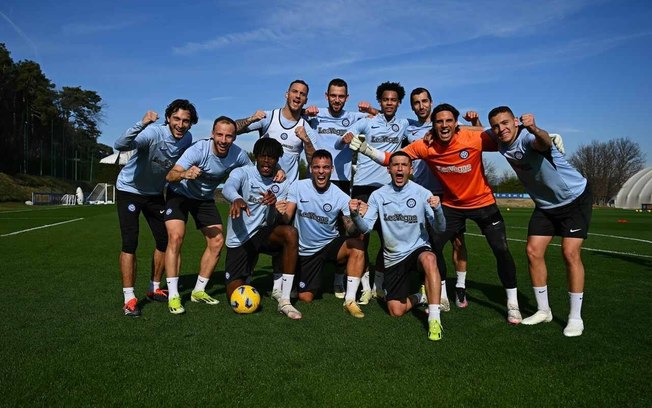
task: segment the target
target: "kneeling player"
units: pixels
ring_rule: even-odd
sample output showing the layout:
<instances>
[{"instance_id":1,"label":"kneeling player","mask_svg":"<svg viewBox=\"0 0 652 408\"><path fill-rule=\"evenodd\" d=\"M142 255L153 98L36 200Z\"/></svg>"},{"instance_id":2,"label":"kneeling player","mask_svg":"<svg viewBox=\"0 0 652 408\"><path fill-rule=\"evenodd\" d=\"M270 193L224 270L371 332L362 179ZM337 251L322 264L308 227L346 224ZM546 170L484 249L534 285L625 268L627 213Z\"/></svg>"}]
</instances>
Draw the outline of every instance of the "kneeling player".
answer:
<instances>
[{"instance_id":1,"label":"kneeling player","mask_svg":"<svg viewBox=\"0 0 652 408\"><path fill-rule=\"evenodd\" d=\"M330 182L330 178L333 168L331 154L325 150L316 150L312 157L310 166L312 179L299 180L291 185L287 200L278 201L277 207L283 215L284 221L288 224L294 216L294 225L298 231L299 241L299 265L298 269L299 281L299 300L310 303L320 291L322 278L321 274L325 262L332 262L342 265L346 263L347 283L344 306L345 311L358 318L365 317L355 301L356 294L365 265L364 243L361 239L339 236L337 221L341 217L348 234L354 236L356 229L349 216L348 202L351 198Z\"/></svg>"},{"instance_id":2,"label":"kneeling player","mask_svg":"<svg viewBox=\"0 0 652 408\"><path fill-rule=\"evenodd\" d=\"M426 189L409 180L411 169L411 158L405 153L399 150L390 156L388 171L391 177L391 183L375 191L370 195L368 205L356 199L349 201L352 218L362 232L368 233L378 218L385 236L383 251L385 267L385 276L384 285L389 313L393 316L402 316L423 300L419 292L409 296L410 272L417 270L424 273L429 315L429 328L428 339L435 341L440 340L442 336L440 313L441 282L435 256L431 249L425 225L428 221L437 233L445 230L445 221L438 197L434 196Z\"/></svg>"},{"instance_id":3,"label":"kneeling player","mask_svg":"<svg viewBox=\"0 0 652 408\"><path fill-rule=\"evenodd\" d=\"M281 251L283 275L277 284L281 292L277 310L292 319L302 319L302 314L290 304L290 294L296 269L298 237L296 229L292 225L275 225L276 212L274 208L277 198L285 198L290 181L274 182L273 177L278 161L283 153L283 148L277 140L269 138L261 138L255 143L253 151L257 164L236 169L231 173L223 189L223 195L231 204L227 229L226 243L227 249L225 270L227 298L235 289L250 279L260 252L271 254Z\"/></svg>"}]
</instances>

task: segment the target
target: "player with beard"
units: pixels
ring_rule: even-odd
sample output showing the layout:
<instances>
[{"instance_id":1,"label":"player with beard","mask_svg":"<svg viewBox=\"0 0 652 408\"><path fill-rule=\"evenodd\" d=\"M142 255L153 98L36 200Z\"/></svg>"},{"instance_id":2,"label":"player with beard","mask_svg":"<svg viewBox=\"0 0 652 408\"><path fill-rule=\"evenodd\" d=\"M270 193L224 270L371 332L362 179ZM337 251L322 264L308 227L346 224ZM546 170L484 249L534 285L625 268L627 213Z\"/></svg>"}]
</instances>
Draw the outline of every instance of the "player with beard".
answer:
<instances>
[{"instance_id":1,"label":"player with beard","mask_svg":"<svg viewBox=\"0 0 652 408\"><path fill-rule=\"evenodd\" d=\"M348 111L344 109L349 96L348 91L348 84L343 79L335 78L330 81L325 94L328 105L328 109L320 109L315 106L306 108L306 113L313 116L309 122L311 127L318 133L315 144L316 148L326 150L333 156L333 167L330 181L347 194L351 194L351 180L353 176L352 167L352 151L346 146L341 149L334 147L339 140L355 122L369 116L365 112L369 107L369 103L363 101L358 105L360 112ZM345 298L344 273L338 270L334 275L334 293L337 298ZM363 287L363 296L367 291L370 295L369 277L368 271L362 281ZM345 228L341 226L340 231L344 232Z\"/></svg>"},{"instance_id":2,"label":"player with beard","mask_svg":"<svg viewBox=\"0 0 652 408\"><path fill-rule=\"evenodd\" d=\"M555 235L561 236L561 248L567 271L570 306L568 322L562 333L568 337L580 336L584 328L581 312L584 287L585 273L581 257L581 249L583 242L587 237L592 211L592 193L586 179L574 168L569 164L553 142L548 132L538 127L532 114L523 114L519 121L508 106L501 106L491 110L488 116L492 132L499 141L500 152L507 160L535 203L535 207L529 222L526 252L528 257L528 263L538 310L535 314L523 320L522 324L531 325L552 321L553 317L548 301L547 272L545 257L546 250Z\"/></svg>"},{"instance_id":3,"label":"player with beard","mask_svg":"<svg viewBox=\"0 0 652 408\"><path fill-rule=\"evenodd\" d=\"M164 221L165 201L163 193L166 175L180 156L192 142L192 136L189 130L199 120L194 105L184 99L177 99L170 103L165 110L165 123L161 125L152 124L158 119L158 113L149 110L140 122L126 131L115 143L116 150L121 151L135 150L135 154L131 157L118 176L116 184L116 201L122 241L122 246L119 259L124 299L123 311L126 316L137 317L142 314L134 290L136 275L136 250L138 245L139 225L139 217L142 212L154 237L156 246L153 254L150 287L147 296L152 300L164 302L168 300L167 292L159 288L165 264L165 253L168 242Z\"/></svg>"},{"instance_id":4,"label":"player with beard","mask_svg":"<svg viewBox=\"0 0 652 408\"><path fill-rule=\"evenodd\" d=\"M303 107L307 103L309 90L308 84L302 80L298 79L291 82L285 96L285 105L281 108L270 111L257 111L249 118L237 120L238 129L237 133L239 134L257 130L261 138L270 137L280 142L284 152L279 161L280 168L286 172L287 179L291 183L299 179L299 162L301 153L305 150L306 162L309 163L311 156L315 149L313 142L317 137L316 133L310 126L307 119L303 114ZM281 275L279 269L281 261L274 257L273 262L275 271L272 295L276 300L280 299L281 289Z\"/></svg>"},{"instance_id":5,"label":"player with beard","mask_svg":"<svg viewBox=\"0 0 652 408\"><path fill-rule=\"evenodd\" d=\"M336 148L341 149L347 148L354 135L365 135L367 143L377 149L391 153L400 150L404 138L404 134L408 124L407 119L396 118L396 113L405 95L405 89L397 82L385 82L378 86L376 92L376 98L381 108L381 112L374 117L361 119L352 125L349 130L336 144ZM359 156L355 178L352 191L352 197L364 201L368 200L370 194L374 191L390 182L391 178L383 167L366 156ZM376 256L375 286L381 289L384 269L382 253L380 249ZM363 290L360 303L364 304L368 302L370 297L374 295L374 291ZM382 231L377 227L382 249L383 238ZM365 248L368 248L369 236L365 235Z\"/></svg>"},{"instance_id":6,"label":"player with beard","mask_svg":"<svg viewBox=\"0 0 652 408\"><path fill-rule=\"evenodd\" d=\"M497 151L499 147L488 132L458 126L459 111L449 104L441 104L434 108L431 117L433 124L432 139L421 139L410 144L404 150L412 159L423 159L439 178L444 189L442 204L446 218L446 232L437 235L435 244L441 248L459 231L468 219L473 220L480 228L496 258L497 273L506 292L507 300L507 321L511 324L519 324L522 319L518 304L516 281L516 267L508 247L504 222L484 173L482 158L482 151ZM378 163L389 163L390 153L377 150L358 138L354 138L351 143L351 148L371 157Z\"/></svg>"},{"instance_id":7,"label":"player with beard","mask_svg":"<svg viewBox=\"0 0 652 408\"><path fill-rule=\"evenodd\" d=\"M280 142L283 148L284 153L279 162L280 168L285 171L289 182L293 182L299 178L299 161L301 153L305 150L307 163L315 149L313 144L316 134L309 125L306 118L302 115L304 106L308 100L309 86L302 80L294 80L285 95L286 101L284 107L270 111L258 111L249 118L237 120L237 134L258 130L260 137L270 137Z\"/></svg>"},{"instance_id":8,"label":"player with beard","mask_svg":"<svg viewBox=\"0 0 652 408\"><path fill-rule=\"evenodd\" d=\"M405 152L397 151L390 156L387 170L391 177L391 182L371 193L368 204L354 198L349 203L352 219L364 234L370 232L377 219L380 223L385 237L383 248L385 271L384 287L388 310L391 316L397 317L406 314L416 305L423 302L422 295L418 292L410 295L411 272L418 271L424 273L428 305L429 340L438 341L442 336L442 329L440 317L440 296L441 284L435 255L431 250L426 222L437 232L444 231L446 223L442 211L439 198L424 188L409 180L411 172L411 159Z\"/></svg>"},{"instance_id":9,"label":"player with beard","mask_svg":"<svg viewBox=\"0 0 652 408\"><path fill-rule=\"evenodd\" d=\"M236 137L236 123L228 117L221 116L214 121L211 139L198 141L187 149L168 174L166 178L169 183L166 196L166 206L165 223L168 234L168 245L165 257L167 283L169 292L168 308L171 314L181 314L185 312L178 290L178 283L181 260L181 251L186 231L189 212L195 221L197 229L201 230L206 242L206 247L201 259L196 284L191 295L191 301L215 305L219 302L206 293L205 289L218 261L224 240L222 232L222 221L216 207L214 198L215 190L229 172L235 168L252 164L246 152L233 144Z\"/></svg>"},{"instance_id":10,"label":"player with beard","mask_svg":"<svg viewBox=\"0 0 652 408\"><path fill-rule=\"evenodd\" d=\"M432 129L432 122L430 118L432 107L432 98L430 93L426 88L414 88L410 95L411 107L418 119L408 119L409 124L406 130L407 141L411 143L424 138ZM456 268L456 280L455 302L458 307L465 308L468 304L466 296L467 253L464 238L465 226L451 241L453 248L452 254L453 264ZM441 199L443 195L443 188L436 174L430 170L426 162L416 159L413 163L413 181L426 188ZM446 281L446 263L442 253L437 253L439 249L435 245L433 249L437 256L438 266L441 277L442 288L441 293L441 303L443 311L450 311L450 305L447 294ZM464 117L474 127L482 127L476 112L467 112ZM435 237L431 235L431 241Z\"/></svg>"},{"instance_id":11,"label":"player with beard","mask_svg":"<svg viewBox=\"0 0 652 408\"><path fill-rule=\"evenodd\" d=\"M344 305L344 310L356 318L365 317L355 300L356 294L365 265L364 242L358 238L340 236L337 226L339 219L344 224L349 235L360 235L350 218L348 205L351 198L330 182L332 167L332 156L328 151L319 149L313 154L310 166L312 179L300 180L291 185L287 200L277 201L277 208L283 216L284 222L289 223L294 219L294 225L298 232L299 238L298 296L300 301L311 302L319 294L321 287L321 275L325 262L346 266L347 284Z\"/></svg>"},{"instance_id":12,"label":"player with beard","mask_svg":"<svg viewBox=\"0 0 652 408\"><path fill-rule=\"evenodd\" d=\"M278 161L283 154L283 148L279 142L271 138L261 138L255 143L253 151L257 164L236 169L230 175L225 184L222 193L231 204L227 226L226 244L227 248L225 267L226 293L228 299L235 289L251 279L259 253L274 254L280 252L282 275L279 280L281 292L278 297L278 311L292 319L301 319L302 315L290 302L290 293L293 285L298 253L298 234L293 226L276 224L277 213L274 208L277 199L285 199L290 184L288 180L276 183L273 178Z\"/></svg>"}]
</instances>

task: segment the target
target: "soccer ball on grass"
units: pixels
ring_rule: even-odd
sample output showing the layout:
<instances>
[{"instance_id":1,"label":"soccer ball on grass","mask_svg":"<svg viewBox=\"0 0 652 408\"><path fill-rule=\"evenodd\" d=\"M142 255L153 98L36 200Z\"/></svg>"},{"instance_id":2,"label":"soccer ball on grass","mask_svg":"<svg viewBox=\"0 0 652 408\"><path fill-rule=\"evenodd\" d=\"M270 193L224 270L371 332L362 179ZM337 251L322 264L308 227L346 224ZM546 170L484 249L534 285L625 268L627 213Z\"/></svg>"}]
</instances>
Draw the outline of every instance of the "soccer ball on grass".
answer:
<instances>
[{"instance_id":1,"label":"soccer ball on grass","mask_svg":"<svg viewBox=\"0 0 652 408\"><path fill-rule=\"evenodd\" d=\"M231 306L236 313L243 314L247 314L255 312L258 308L260 304L260 294L253 286L247 285L240 285L231 295L230 300Z\"/></svg>"}]
</instances>

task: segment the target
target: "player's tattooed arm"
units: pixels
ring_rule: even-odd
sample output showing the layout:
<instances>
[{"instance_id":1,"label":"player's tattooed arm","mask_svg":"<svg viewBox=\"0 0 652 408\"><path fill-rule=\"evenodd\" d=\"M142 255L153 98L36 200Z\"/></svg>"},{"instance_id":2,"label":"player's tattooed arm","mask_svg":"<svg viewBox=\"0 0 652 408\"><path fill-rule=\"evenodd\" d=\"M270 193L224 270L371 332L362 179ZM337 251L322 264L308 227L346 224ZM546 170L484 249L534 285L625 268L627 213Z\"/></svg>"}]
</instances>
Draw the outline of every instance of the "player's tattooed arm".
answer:
<instances>
[{"instance_id":1,"label":"player's tattooed arm","mask_svg":"<svg viewBox=\"0 0 652 408\"><path fill-rule=\"evenodd\" d=\"M277 223L284 224L288 225L292 223L293 216L296 210L296 203L285 200L287 199L283 199L277 201L275 205L275 209L277 213Z\"/></svg>"},{"instance_id":2,"label":"player's tattooed arm","mask_svg":"<svg viewBox=\"0 0 652 408\"><path fill-rule=\"evenodd\" d=\"M341 218L342 224L344 227L344 231L346 232L347 236L354 237L358 236L362 233L361 232L351 218L352 217L342 215Z\"/></svg>"},{"instance_id":3,"label":"player's tattooed arm","mask_svg":"<svg viewBox=\"0 0 652 408\"><path fill-rule=\"evenodd\" d=\"M248 130L248 126L265 118L266 116L265 111L259 110L249 117L235 120L236 124L236 134L246 133Z\"/></svg>"},{"instance_id":4,"label":"player's tattooed arm","mask_svg":"<svg viewBox=\"0 0 652 408\"><path fill-rule=\"evenodd\" d=\"M307 133L305 128L302 126L297 126L295 129L295 133L298 138L302 141L304 146L307 163L311 163L312 157L315 151L315 148L310 138Z\"/></svg>"}]
</instances>

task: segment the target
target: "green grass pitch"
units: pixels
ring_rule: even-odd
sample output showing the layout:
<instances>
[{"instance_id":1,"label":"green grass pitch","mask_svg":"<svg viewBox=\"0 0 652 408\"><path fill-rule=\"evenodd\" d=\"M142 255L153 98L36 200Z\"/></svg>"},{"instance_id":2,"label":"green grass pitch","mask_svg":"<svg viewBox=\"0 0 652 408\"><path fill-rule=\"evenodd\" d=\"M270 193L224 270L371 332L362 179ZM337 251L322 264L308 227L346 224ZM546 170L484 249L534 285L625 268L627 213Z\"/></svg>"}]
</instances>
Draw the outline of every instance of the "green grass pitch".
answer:
<instances>
[{"instance_id":1,"label":"green grass pitch","mask_svg":"<svg viewBox=\"0 0 652 408\"><path fill-rule=\"evenodd\" d=\"M364 307L365 319L355 319L343 312L341 302L332 295L329 284L323 298L311 305L298 305L305 319L295 322L277 313L273 300L264 295L261 311L252 315L233 314L223 292L223 255L207 291L221 301L217 307L189 302L204 241L190 221L181 270L186 315L172 316L164 304L144 303L141 319L124 318L117 260L120 242L115 206L39 207L0 206L2 321L0 328L0 406L351 406L355 407L414 406L652 406L650 386L652 379L652 214L610 209L594 209L591 234L582 253L587 272L583 316L586 328L583 336L569 339L562 335L568 312L566 280L559 247L550 247L548 254L550 304L555 317L552 323L533 326L509 326L505 320L505 297L496 274L494 258L475 224L468 223L469 274L467 280L469 308L442 313L445 337L438 343L427 341L425 317L421 312L394 319L375 301ZM511 250L517 263L520 308L526 317L536 310L524 250L529 209L504 210ZM143 221L140 238L137 295L143 299L147 288L152 240ZM269 256L262 256L253 282L264 294L271 285Z\"/></svg>"}]
</instances>

